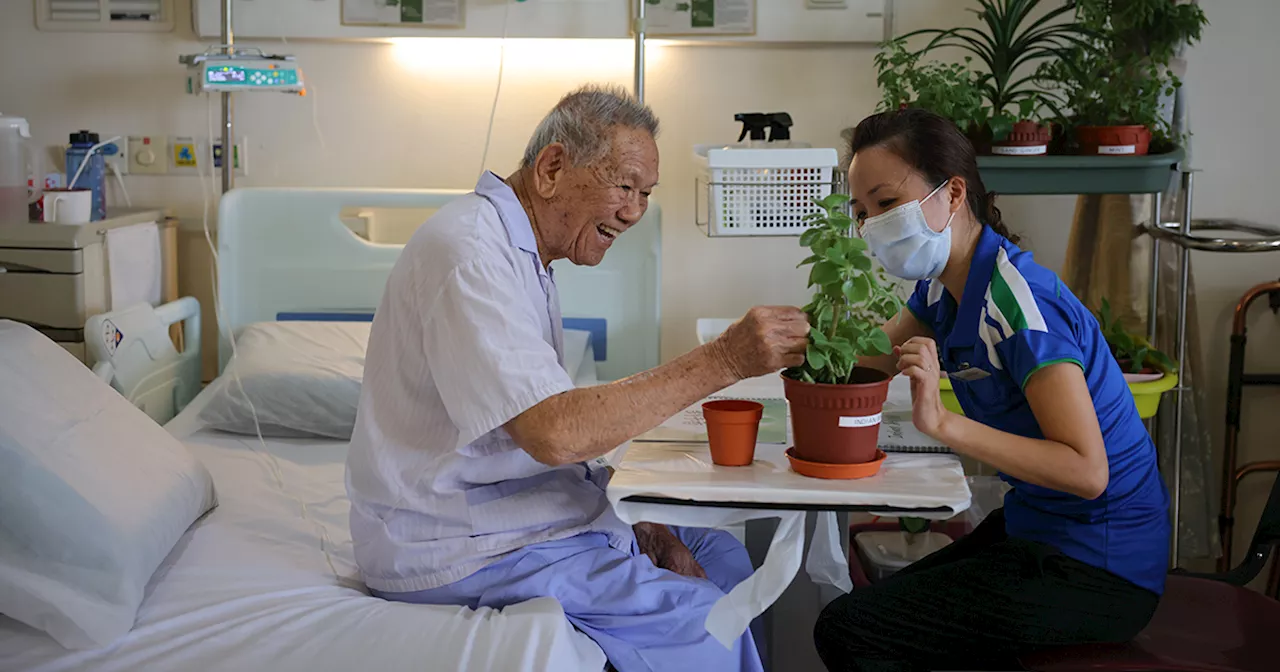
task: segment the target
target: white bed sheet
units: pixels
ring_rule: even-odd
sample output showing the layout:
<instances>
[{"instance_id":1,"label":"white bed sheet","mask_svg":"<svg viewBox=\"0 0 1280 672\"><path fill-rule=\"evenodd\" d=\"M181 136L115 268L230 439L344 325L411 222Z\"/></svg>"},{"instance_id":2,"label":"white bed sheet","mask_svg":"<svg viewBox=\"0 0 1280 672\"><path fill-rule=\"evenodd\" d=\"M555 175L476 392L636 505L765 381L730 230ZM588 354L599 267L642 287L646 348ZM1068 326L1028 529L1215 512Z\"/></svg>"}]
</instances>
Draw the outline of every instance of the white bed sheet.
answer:
<instances>
[{"instance_id":1,"label":"white bed sheet","mask_svg":"<svg viewBox=\"0 0 1280 672\"><path fill-rule=\"evenodd\" d=\"M336 441L270 439L265 446L276 458L288 495L277 486L273 466L256 440L202 429L182 439L213 474L220 505L191 527L152 579L132 633L108 649L69 652L39 631L0 615L0 670L121 672L186 670L363 671L370 670L562 671L603 669L606 659L592 640L572 628L555 599L534 600L498 611L392 603L369 596L357 577L347 519L349 506L343 482L347 443ZM169 427L182 438L185 413ZM309 518L304 520L294 497L306 502ZM321 548L325 537L336 576Z\"/></svg>"}]
</instances>

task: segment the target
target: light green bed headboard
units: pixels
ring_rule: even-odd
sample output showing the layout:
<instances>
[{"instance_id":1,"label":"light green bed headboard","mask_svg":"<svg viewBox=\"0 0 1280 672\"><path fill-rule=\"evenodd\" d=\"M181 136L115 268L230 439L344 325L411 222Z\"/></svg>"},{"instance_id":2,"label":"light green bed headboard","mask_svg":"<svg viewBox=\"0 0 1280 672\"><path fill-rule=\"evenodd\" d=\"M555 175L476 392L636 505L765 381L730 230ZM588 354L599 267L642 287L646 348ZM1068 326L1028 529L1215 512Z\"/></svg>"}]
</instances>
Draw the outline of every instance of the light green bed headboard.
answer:
<instances>
[{"instance_id":1,"label":"light green bed headboard","mask_svg":"<svg viewBox=\"0 0 1280 672\"><path fill-rule=\"evenodd\" d=\"M467 192L456 190L382 190L287 188L235 189L222 197L218 220L218 289L222 320L233 330L254 322L278 320L282 314L372 313L379 304L387 277L403 246L371 243L354 234L342 221L339 213L348 208L436 209ZM565 261L554 264L565 321L582 318L606 321L603 342L595 342L598 375L603 381L620 378L659 364L660 211L652 205L643 220L615 242L602 264L593 268L575 266ZM229 345L222 336L219 340L220 369L230 357Z\"/></svg>"}]
</instances>

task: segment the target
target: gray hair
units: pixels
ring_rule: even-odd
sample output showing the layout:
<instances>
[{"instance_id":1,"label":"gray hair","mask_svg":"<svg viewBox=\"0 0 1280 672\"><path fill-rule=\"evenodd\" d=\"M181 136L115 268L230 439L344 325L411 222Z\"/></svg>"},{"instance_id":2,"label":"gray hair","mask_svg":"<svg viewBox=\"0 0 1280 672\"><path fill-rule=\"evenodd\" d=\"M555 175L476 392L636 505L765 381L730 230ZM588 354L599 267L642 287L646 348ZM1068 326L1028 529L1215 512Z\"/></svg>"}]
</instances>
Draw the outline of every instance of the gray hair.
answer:
<instances>
[{"instance_id":1,"label":"gray hair","mask_svg":"<svg viewBox=\"0 0 1280 672\"><path fill-rule=\"evenodd\" d=\"M567 94L538 125L525 150L521 164L521 169L533 167L541 150L552 144L559 143L565 147L568 158L574 166L589 165L605 157L611 148L612 134L607 131L618 126L634 129L643 129L656 139L659 129L659 122L653 111L620 87L588 85Z\"/></svg>"}]
</instances>

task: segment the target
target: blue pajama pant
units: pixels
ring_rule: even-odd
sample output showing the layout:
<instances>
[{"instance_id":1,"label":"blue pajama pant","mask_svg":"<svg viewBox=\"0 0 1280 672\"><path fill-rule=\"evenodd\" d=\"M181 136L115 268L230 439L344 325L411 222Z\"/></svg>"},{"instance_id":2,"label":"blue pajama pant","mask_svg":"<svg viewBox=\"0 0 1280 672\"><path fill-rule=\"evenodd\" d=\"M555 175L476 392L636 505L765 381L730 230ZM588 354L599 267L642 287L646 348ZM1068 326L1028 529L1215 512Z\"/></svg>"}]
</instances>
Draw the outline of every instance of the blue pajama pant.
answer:
<instances>
[{"instance_id":1,"label":"blue pajama pant","mask_svg":"<svg viewBox=\"0 0 1280 672\"><path fill-rule=\"evenodd\" d=\"M384 599L415 603L500 608L540 597L557 597L571 623L597 643L618 672L762 672L762 667L750 629L728 649L708 635L704 620L715 602L754 571L744 547L725 531L670 527L685 544L708 575L708 580L686 578L656 566L635 548L629 554L610 547L606 535L595 532L527 547L453 584L414 593L374 593Z\"/></svg>"}]
</instances>

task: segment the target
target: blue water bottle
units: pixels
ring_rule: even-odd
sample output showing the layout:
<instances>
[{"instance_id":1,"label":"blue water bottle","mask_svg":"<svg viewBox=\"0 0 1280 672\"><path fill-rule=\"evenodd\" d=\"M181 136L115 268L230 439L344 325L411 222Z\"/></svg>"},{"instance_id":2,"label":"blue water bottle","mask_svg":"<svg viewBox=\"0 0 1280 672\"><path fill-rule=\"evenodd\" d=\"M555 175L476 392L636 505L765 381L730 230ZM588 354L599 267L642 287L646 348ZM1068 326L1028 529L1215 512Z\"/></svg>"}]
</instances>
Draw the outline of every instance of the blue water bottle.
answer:
<instances>
[{"instance_id":1,"label":"blue water bottle","mask_svg":"<svg viewBox=\"0 0 1280 672\"><path fill-rule=\"evenodd\" d=\"M67 179L71 180L80 169L81 163L87 160L88 164L75 180L75 184L67 184L68 188L86 188L92 191L91 221L99 221L106 218L106 202L105 198L106 184L106 174L105 159L101 148L89 155L90 149L99 142L99 135L85 130L70 134L70 147L66 152Z\"/></svg>"}]
</instances>

